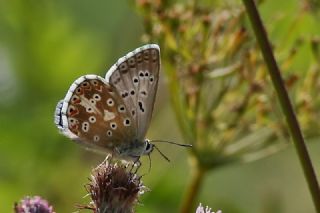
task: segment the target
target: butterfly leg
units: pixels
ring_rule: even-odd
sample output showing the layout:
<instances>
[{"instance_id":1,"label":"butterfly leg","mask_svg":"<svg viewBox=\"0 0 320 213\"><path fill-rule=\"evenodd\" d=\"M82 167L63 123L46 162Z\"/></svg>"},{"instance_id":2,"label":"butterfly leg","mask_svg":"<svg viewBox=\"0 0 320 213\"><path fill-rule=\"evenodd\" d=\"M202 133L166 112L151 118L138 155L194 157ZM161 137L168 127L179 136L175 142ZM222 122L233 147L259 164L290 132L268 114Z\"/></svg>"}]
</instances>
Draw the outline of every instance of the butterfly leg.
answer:
<instances>
[{"instance_id":1,"label":"butterfly leg","mask_svg":"<svg viewBox=\"0 0 320 213\"><path fill-rule=\"evenodd\" d=\"M135 167L136 165L136 170L134 172L135 175L141 166L141 164L140 160L139 160L135 162L134 165Z\"/></svg>"},{"instance_id":2,"label":"butterfly leg","mask_svg":"<svg viewBox=\"0 0 320 213\"><path fill-rule=\"evenodd\" d=\"M130 173L136 174L138 170L141 166L140 158L138 157L133 161L130 171ZM133 169L136 168L135 170Z\"/></svg>"}]
</instances>

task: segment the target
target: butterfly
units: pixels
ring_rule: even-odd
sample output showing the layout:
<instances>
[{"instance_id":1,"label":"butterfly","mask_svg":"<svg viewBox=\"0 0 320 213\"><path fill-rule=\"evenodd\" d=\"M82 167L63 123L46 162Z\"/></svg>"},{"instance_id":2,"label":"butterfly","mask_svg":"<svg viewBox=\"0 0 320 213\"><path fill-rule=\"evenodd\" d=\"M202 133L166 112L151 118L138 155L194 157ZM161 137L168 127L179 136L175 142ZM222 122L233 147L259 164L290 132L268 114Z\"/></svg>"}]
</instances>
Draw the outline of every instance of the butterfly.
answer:
<instances>
[{"instance_id":1,"label":"butterfly","mask_svg":"<svg viewBox=\"0 0 320 213\"><path fill-rule=\"evenodd\" d=\"M160 49L158 45L154 44L148 44L134 50L118 60L107 72L105 78L95 75L84 75L77 79L70 87L64 99L58 102L55 112L55 124L62 133L69 138L89 148L109 153L120 158L135 161L139 160L140 156L147 155L153 150L154 146L145 136L151 120L158 84L160 65Z\"/></svg>"}]
</instances>

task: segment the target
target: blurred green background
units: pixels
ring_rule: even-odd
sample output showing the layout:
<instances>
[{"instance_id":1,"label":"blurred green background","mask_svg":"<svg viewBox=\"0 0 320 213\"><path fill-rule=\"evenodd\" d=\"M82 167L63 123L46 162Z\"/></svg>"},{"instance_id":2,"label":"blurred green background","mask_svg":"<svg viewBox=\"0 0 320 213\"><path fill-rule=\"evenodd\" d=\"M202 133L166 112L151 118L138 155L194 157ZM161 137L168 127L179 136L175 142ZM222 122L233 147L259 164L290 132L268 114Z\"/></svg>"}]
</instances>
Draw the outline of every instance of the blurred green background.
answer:
<instances>
[{"instance_id":1,"label":"blurred green background","mask_svg":"<svg viewBox=\"0 0 320 213\"><path fill-rule=\"evenodd\" d=\"M72 82L83 74L97 74L103 76L110 66L120 57L143 44L140 39L143 32L143 23L135 11L133 1L102 1L68 0L70 1L0 0L0 213L12 212L13 203L26 195L39 195L49 200L57 212L75 212L75 204L84 204L88 202L84 186L92 168L102 161L104 157L85 150L58 133L53 121L53 115L57 101L63 98ZM200 202L214 209L221 209L225 212L315 212L294 148L289 148L268 158L250 164L234 165L224 167L210 173L206 180L199 197ZM185 149L164 144L158 146L173 162L167 163L156 151L152 156L152 171L143 177L144 184L152 190L143 196L136 212L177 212L184 192L190 179L187 154ZM169 101L165 77L162 73L152 123L148 133L148 138L182 142ZM285 29L294 18L299 1L286 1L282 4L274 0L270 0L261 7L265 21L279 14L286 17L281 22L271 26L280 30L273 30L272 38L285 41L281 29ZM309 16L299 21L300 29L292 32L298 35L308 35L316 33L314 28L315 22ZM319 143L309 143L310 152L317 172L320 168ZM309 57L299 57L302 61L296 61L295 65L302 71ZM142 174L148 170L148 158L143 158Z\"/></svg>"}]
</instances>

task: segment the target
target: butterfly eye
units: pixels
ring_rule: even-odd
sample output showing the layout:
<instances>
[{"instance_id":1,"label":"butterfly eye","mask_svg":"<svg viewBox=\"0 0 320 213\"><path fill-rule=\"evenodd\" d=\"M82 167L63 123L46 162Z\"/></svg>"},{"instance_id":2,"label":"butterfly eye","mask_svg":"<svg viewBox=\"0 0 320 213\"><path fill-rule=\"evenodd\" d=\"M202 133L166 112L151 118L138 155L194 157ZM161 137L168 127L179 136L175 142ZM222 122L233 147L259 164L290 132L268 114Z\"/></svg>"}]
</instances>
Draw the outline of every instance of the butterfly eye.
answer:
<instances>
[{"instance_id":1,"label":"butterfly eye","mask_svg":"<svg viewBox=\"0 0 320 213\"><path fill-rule=\"evenodd\" d=\"M153 145L148 142L147 143L145 149L146 154L147 153L150 153L153 149Z\"/></svg>"},{"instance_id":2,"label":"butterfly eye","mask_svg":"<svg viewBox=\"0 0 320 213\"><path fill-rule=\"evenodd\" d=\"M149 72L147 70L144 75L144 76L148 77L149 76Z\"/></svg>"},{"instance_id":3,"label":"butterfly eye","mask_svg":"<svg viewBox=\"0 0 320 213\"><path fill-rule=\"evenodd\" d=\"M150 143L147 143L146 148L146 150L149 150L150 148Z\"/></svg>"}]
</instances>

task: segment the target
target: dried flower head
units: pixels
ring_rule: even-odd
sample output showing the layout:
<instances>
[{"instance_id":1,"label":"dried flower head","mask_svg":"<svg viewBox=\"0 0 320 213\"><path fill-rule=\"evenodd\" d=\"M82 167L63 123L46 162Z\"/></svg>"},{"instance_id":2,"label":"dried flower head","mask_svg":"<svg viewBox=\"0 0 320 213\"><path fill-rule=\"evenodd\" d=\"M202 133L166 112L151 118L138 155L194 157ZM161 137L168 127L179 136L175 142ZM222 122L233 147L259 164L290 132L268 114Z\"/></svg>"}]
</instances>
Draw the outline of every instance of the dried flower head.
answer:
<instances>
[{"instance_id":1,"label":"dried flower head","mask_svg":"<svg viewBox=\"0 0 320 213\"><path fill-rule=\"evenodd\" d=\"M26 197L19 202L20 203L15 203L14 209L15 213L55 213L52 206L50 206L48 202L40 197L41 196L35 196L33 197Z\"/></svg>"},{"instance_id":2,"label":"dried flower head","mask_svg":"<svg viewBox=\"0 0 320 213\"><path fill-rule=\"evenodd\" d=\"M144 193L147 188L142 184L141 177L131 171L128 167L132 167L121 163L112 163L111 158L107 157L105 161L103 162L97 167L92 171L91 182L87 185L87 189L91 197L92 201L89 205L85 206L80 206L81 209L91 209L95 213L117 212L126 213L130 213L134 212L134 208L138 201L139 196Z\"/></svg>"}]
</instances>

